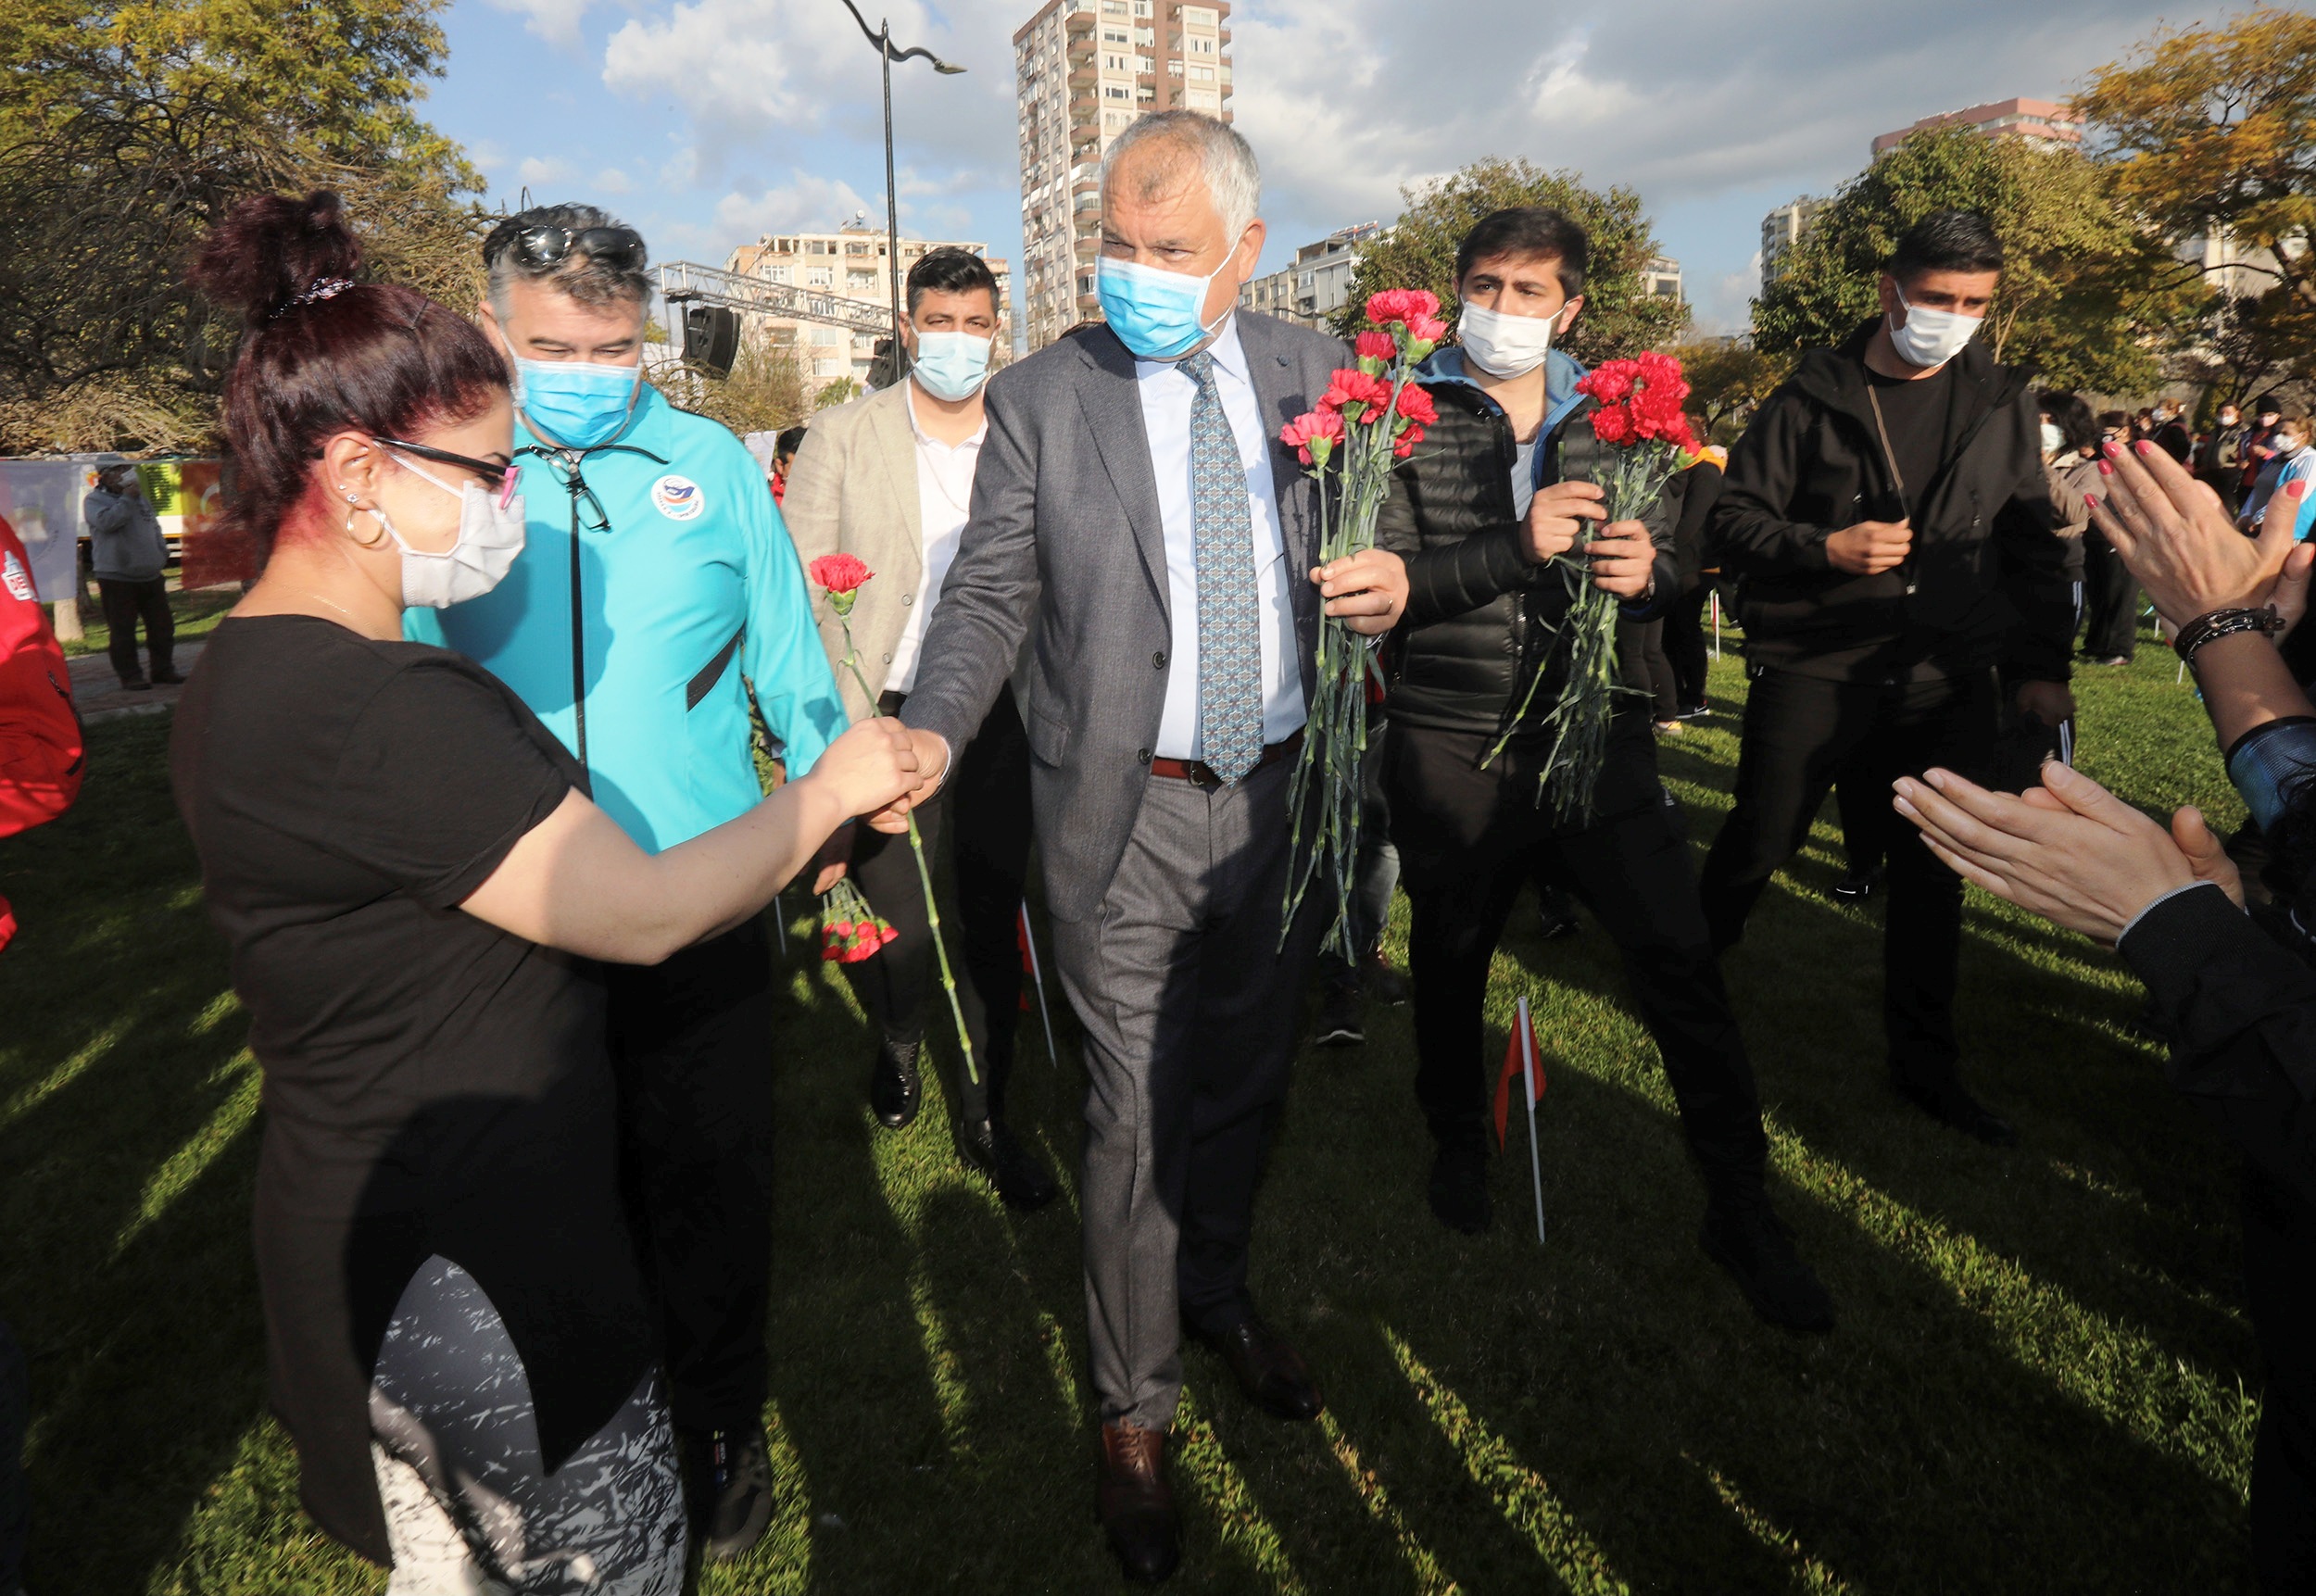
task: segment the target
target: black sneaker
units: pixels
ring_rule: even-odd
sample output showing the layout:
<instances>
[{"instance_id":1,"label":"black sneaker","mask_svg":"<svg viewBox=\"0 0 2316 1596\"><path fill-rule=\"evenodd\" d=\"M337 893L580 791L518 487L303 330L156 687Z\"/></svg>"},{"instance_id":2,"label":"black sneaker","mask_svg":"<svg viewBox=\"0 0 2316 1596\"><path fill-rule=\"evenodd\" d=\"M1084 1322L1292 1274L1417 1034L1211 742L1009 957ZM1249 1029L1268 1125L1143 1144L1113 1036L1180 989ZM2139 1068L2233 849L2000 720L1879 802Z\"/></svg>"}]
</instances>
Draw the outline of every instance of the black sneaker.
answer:
<instances>
[{"instance_id":1,"label":"black sneaker","mask_svg":"<svg viewBox=\"0 0 2316 1596\"><path fill-rule=\"evenodd\" d=\"M1429 1182L1428 1197L1432 1212L1441 1224L1463 1234L1477 1235L1485 1232L1492 1224L1492 1201L1488 1188L1484 1144L1459 1140L1440 1146Z\"/></svg>"},{"instance_id":2,"label":"black sneaker","mask_svg":"<svg viewBox=\"0 0 2316 1596\"><path fill-rule=\"evenodd\" d=\"M143 692L151 690L153 684L143 676L122 679L120 684L120 689L125 691Z\"/></svg>"},{"instance_id":3,"label":"black sneaker","mask_svg":"<svg viewBox=\"0 0 2316 1596\"><path fill-rule=\"evenodd\" d=\"M1008 1206L1026 1211L1038 1210L1052 1201L1060 1190L1051 1173L1013 1134L1001 1118L953 1126L953 1138L960 1159L967 1167L987 1178Z\"/></svg>"},{"instance_id":4,"label":"black sneaker","mask_svg":"<svg viewBox=\"0 0 2316 1596\"><path fill-rule=\"evenodd\" d=\"M1569 894L1556 889L1546 889L1539 892L1539 909L1542 937L1547 941L1578 935L1581 928L1574 899Z\"/></svg>"},{"instance_id":5,"label":"black sneaker","mask_svg":"<svg viewBox=\"0 0 2316 1596\"><path fill-rule=\"evenodd\" d=\"M1366 1038L1361 1018L1359 990L1356 985L1343 985L1328 980L1313 1042L1318 1047L1341 1048L1362 1046Z\"/></svg>"},{"instance_id":6,"label":"black sneaker","mask_svg":"<svg viewBox=\"0 0 2316 1596\"><path fill-rule=\"evenodd\" d=\"M1845 901L1861 902L1870 898L1885 880L1886 866L1877 865L1866 872L1849 871L1832 887L1833 896Z\"/></svg>"},{"instance_id":7,"label":"black sneaker","mask_svg":"<svg viewBox=\"0 0 2316 1596\"><path fill-rule=\"evenodd\" d=\"M873 1062L869 1094L871 1106L880 1123L891 1129L904 1129L915 1117L921 1104L922 1088L918 1064L921 1042L899 1043L887 1037L880 1040Z\"/></svg>"},{"instance_id":8,"label":"black sneaker","mask_svg":"<svg viewBox=\"0 0 2316 1596\"><path fill-rule=\"evenodd\" d=\"M762 1432L726 1431L683 1435L681 1441L691 1528L708 1563L725 1563L744 1555L764 1536L774 1508L774 1494L765 1439Z\"/></svg>"},{"instance_id":9,"label":"black sneaker","mask_svg":"<svg viewBox=\"0 0 2316 1596\"><path fill-rule=\"evenodd\" d=\"M1707 702L1701 700L1693 705L1680 706L1677 711L1677 718L1683 721L1709 719L1710 711Z\"/></svg>"},{"instance_id":10,"label":"black sneaker","mask_svg":"<svg viewBox=\"0 0 2316 1596\"><path fill-rule=\"evenodd\" d=\"M1709 1203L1700 1236L1700 1245L1708 1257L1730 1275L1756 1313L1768 1323L1795 1332L1822 1333L1833 1328L1834 1315L1829 1293L1813 1271L1795 1252L1791 1233L1761 1197L1746 1199L1718 1199Z\"/></svg>"},{"instance_id":11,"label":"black sneaker","mask_svg":"<svg viewBox=\"0 0 2316 1596\"><path fill-rule=\"evenodd\" d=\"M1369 954L1362 965L1366 993L1389 1008L1405 1004L1412 993L1412 981L1407 975L1393 968L1378 949Z\"/></svg>"}]
</instances>

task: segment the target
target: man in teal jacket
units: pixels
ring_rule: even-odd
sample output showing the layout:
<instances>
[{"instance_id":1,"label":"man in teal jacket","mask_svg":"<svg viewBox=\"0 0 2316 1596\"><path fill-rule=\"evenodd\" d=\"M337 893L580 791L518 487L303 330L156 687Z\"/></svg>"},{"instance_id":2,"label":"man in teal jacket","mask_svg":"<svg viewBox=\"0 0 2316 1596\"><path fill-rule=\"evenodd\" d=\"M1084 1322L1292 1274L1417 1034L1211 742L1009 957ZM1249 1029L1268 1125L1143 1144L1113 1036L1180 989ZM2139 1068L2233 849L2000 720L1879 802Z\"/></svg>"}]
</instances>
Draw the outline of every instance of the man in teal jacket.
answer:
<instances>
[{"instance_id":1,"label":"man in teal jacket","mask_svg":"<svg viewBox=\"0 0 2316 1596\"><path fill-rule=\"evenodd\" d=\"M462 651L510 685L586 766L595 800L645 848L658 852L735 818L762 799L750 749L749 687L793 773L803 773L848 723L811 613L801 569L758 464L722 425L675 408L641 379L642 333L649 290L642 239L593 207L569 205L530 209L498 223L484 245L490 289L480 320L512 362L519 419L516 453L528 518L525 548L504 581L485 597L439 611L412 609L408 635ZM764 927L755 920L650 968L610 967L610 1010L636 1224L661 1308L673 1408L693 1490L694 1524L713 1561L740 1555L762 1535L773 1504L761 1421L769 1386L765 1342L771 1243L771 965Z\"/></svg>"}]
</instances>

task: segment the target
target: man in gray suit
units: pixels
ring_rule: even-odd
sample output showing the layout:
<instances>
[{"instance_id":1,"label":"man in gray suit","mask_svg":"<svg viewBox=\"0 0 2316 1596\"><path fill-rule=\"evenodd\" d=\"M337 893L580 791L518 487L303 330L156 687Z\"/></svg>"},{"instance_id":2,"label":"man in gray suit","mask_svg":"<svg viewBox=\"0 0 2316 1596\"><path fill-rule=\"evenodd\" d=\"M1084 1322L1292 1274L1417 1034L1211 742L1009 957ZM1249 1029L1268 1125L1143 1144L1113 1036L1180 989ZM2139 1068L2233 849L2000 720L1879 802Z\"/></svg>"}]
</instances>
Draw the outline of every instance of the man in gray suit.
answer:
<instances>
[{"instance_id":1,"label":"man in gray suit","mask_svg":"<svg viewBox=\"0 0 2316 1596\"><path fill-rule=\"evenodd\" d=\"M1104 165L1099 290L1107 323L1066 337L993 377L970 518L927 633L915 687L903 709L933 783L981 724L1028 637L1033 807L1061 977L1084 1027L1089 1074L1081 1197L1092 1376L1103 1418L1097 1504L1111 1542L1130 1577L1163 1580L1178 1561L1178 1524L1162 1464L1181 1387L1179 1326L1215 1345L1249 1397L1283 1417L1315 1418L1322 1398L1299 1357L1257 1314L1246 1281L1253 1189L1287 1085L1301 999L1324 914L1305 913L1280 948L1290 836L1287 792L1306 715L1321 608L1368 635L1389 632L1406 603L1404 566L1379 549L1316 570L1316 497L1278 429L1312 407L1350 355L1335 339L1233 308L1263 247L1256 161L1236 132L1193 112L1145 116L1117 138Z\"/></svg>"}]
</instances>

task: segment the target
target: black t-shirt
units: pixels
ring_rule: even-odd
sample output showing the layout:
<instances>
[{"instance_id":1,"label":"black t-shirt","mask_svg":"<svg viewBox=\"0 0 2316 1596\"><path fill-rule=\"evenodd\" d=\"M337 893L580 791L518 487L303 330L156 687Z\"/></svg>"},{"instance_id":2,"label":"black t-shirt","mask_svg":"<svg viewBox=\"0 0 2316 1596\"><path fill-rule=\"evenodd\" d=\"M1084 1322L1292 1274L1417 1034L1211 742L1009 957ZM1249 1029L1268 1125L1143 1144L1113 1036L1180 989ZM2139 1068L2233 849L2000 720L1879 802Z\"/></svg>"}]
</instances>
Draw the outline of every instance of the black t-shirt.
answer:
<instances>
[{"instance_id":1,"label":"black t-shirt","mask_svg":"<svg viewBox=\"0 0 2316 1596\"><path fill-rule=\"evenodd\" d=\"M179 703L170 750L175 794L200 858L209 912L229 944L233 982L248 1012L268 1113L255 1216L274 1402L299 1445L305 1502L325 1528L373 1558L386 1555L368 1450L367 1388L380 1339L409 1275L433 1252L461 1263L492 1297L525 1361L550 1467L610 1416L648 1364L651 1336L617 1200L615 1111L598 967L509 935L457 908L585 777L562 746L504 685L459 655L419 644L371 640L320 618L268 615L220 622Z\"/></svg>"},{"instance_id":2,"label":"black t-shirt","mask_svg":"<svg viewBox=\"0 0 2316 1596\"><path fill-rule=\"evenodd\" d=\"M1871 403L1878 405L1902 485L1898 498L1873 507L1873 519L1894 521L1917 513L1945 460L1961 421L1958 407L1970 396L1955 378L1956 362L1949 361L1932 375L1917 379L1891 378L1868 368L1866 373Z\"/></svg>"}]
</instances>

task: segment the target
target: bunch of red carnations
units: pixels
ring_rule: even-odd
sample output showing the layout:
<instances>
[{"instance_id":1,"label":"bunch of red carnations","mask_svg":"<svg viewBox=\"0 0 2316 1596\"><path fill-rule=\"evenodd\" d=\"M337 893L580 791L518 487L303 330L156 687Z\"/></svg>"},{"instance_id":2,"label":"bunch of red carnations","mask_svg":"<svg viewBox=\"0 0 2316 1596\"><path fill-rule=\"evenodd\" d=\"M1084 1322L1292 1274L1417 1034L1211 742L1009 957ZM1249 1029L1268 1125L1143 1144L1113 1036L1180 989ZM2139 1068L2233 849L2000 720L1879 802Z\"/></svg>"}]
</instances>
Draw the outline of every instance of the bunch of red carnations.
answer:
<instances>
[{"instance_id":1,"label":"bunch of red carnations","mask_svg":"<svg viewBox=\"0 0 2316 1596\"><path fill-rule=\"evenodd\" d=\"M1366 304L1368 328L1356 334L1353 367L1336 370L1315 408L1287 425L1280 434L1318 484L1318 561L1321 565L1370 549L1394 461L1410 456L1437 418L1431 396L1414 380L1415 370L1447 335L1434 294L1400 288L1374 294ZM1362 792L1361 763L1366 746L1367 683L1375 657L1367 640L1335 618L1321 618L1315 689L1290 792L1294 850L1287 892L1287 926L1313 880L1324 873L1338 899L1325 945L1354 958L1351 876L1358 855ZM1315 809L1305 801L1315 784L1320 796Z\"/></svg>"},{"instance_id":2,"label":"bunch of red carnations","mask_svg":"<svg viewBox=\"0 0 2316 1596\"><path fill-rule=\"evenodd\" d=\"M872 957L898 936L897 929L872 910L850 878L841 878L822 899L822 956L824 961L856 964Z\"/></svg>"},{"instance_id":3,"label":"bunch of red carnations","mask_svg":"<svg viewBox=\"0 0 2316 1596\"><path fill-rule=\"evenodd\" d=\"M1539 787L1539 803L1549 798L1561 819L1578 823L1589 818L1617 696L1642 690L1619 682L1615 635L1624 602L1592 582L1590 562L1579 547L1557 559L1572 597L1557 635L1537 666L1522 705L1485 762L1493 760L1523 723L1539 687L1557 659L1566 658L1566 672L1560 697L1544 722L1553 736ZM1578 383L1578 391L1596 401L1590 421L1596 439L1612 449L1612 461L1600 483L1608 522L1643 520L1656 509L1668 485L1697 450L1682 404L1691 393L1677 358L1655 352L1601 363Z\"/></svg>"}]
</instances>

